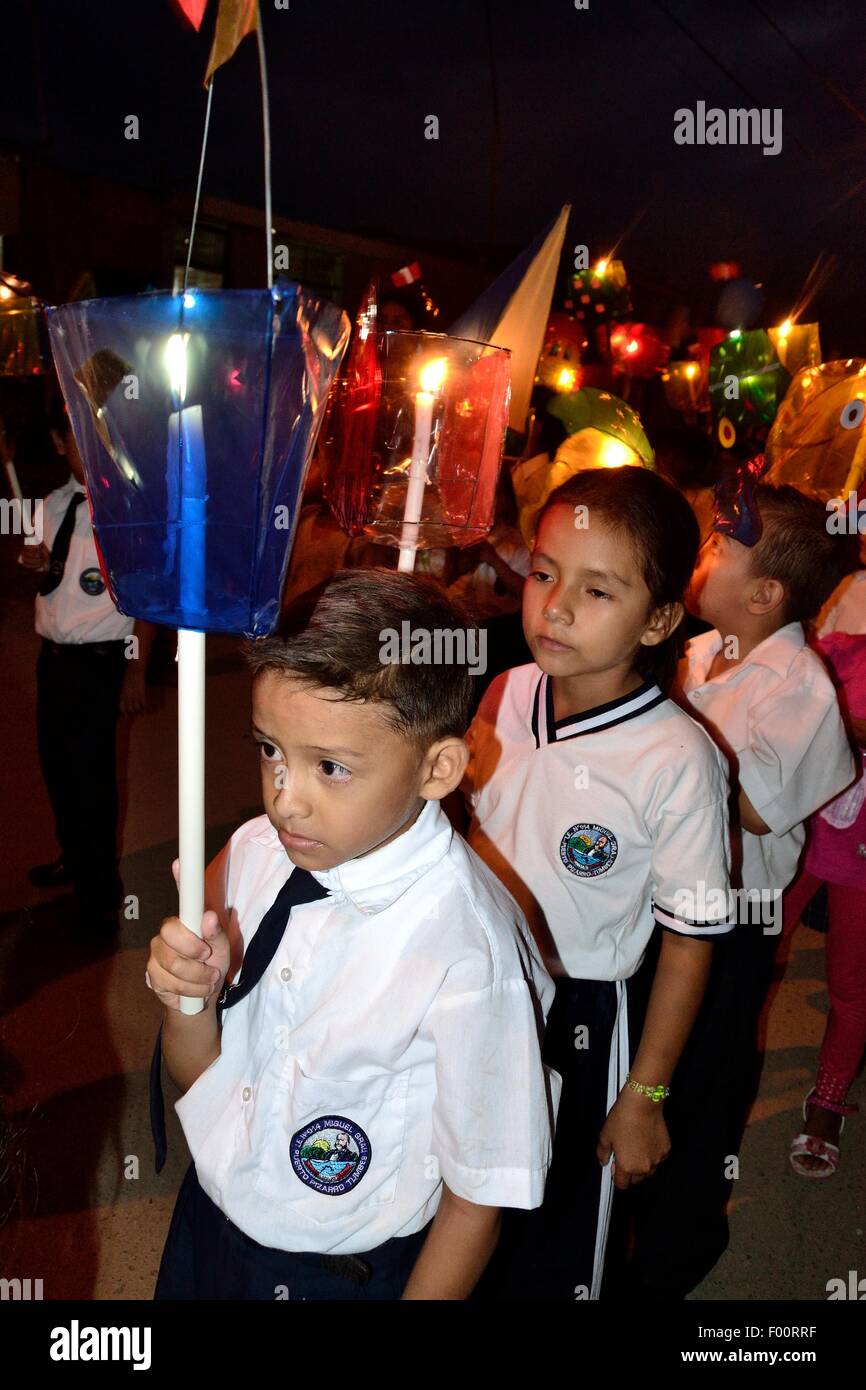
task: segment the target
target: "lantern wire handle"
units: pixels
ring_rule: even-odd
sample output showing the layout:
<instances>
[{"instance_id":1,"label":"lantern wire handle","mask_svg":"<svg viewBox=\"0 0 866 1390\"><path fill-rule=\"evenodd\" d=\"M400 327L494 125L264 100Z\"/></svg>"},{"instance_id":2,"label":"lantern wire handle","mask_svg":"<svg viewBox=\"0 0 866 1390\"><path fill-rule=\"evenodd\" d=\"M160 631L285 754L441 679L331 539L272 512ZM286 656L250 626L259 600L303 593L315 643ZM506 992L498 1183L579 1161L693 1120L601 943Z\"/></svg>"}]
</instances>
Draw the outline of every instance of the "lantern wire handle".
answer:
<instances>
[{"instance_id":1,"label":"lantern wire handle","mask_svg":"<svg viewBox=\"0 0 866 1390\"><path fill-rule=\"evenodd\" d=\"M270 290L273 286L273 238L272 215L271 164L271 140L268 83L261 8L259 8L258 22L256 29L259 60L262 103L265 189L265 212L267 259L267 285Z\"/></svg>"},{"instance_id":2,"label":"lantern wire handle","mask_svg":"<svg viewBox=\"0 0 866 1390\"><path fill-rule=\"evenodd\" d=\"M182 291L186 294L194 242L195 230L199 208L210 120L213 91L213 76L208 85L208 94L202 145L192 220L189 239Z\"/></svg>"}]
</instances>

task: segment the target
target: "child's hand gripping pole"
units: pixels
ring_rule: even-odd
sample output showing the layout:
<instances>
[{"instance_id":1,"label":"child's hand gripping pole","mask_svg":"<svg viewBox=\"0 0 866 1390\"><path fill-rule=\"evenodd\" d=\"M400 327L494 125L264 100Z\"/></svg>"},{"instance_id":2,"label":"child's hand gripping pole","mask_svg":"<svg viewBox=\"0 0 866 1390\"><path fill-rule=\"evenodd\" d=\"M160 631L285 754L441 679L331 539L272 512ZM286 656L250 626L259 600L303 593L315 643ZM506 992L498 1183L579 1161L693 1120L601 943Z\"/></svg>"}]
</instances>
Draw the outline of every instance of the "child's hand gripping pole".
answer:
<instances>
[{"instance_id":1,"label":"child's hand gripping pole","mask_svg":"<svg viewBox=\"0 0 866 1390\"><path fill-rule=\"evenodd\" d=\"M200 937L204 906L204 767L205 721L205 633L196 631L178 630L178 709L179 919ZM198 1014L205 1005L200 998L181 996L180 1011L189 1015Z\"/></svg>"}]
</instances>

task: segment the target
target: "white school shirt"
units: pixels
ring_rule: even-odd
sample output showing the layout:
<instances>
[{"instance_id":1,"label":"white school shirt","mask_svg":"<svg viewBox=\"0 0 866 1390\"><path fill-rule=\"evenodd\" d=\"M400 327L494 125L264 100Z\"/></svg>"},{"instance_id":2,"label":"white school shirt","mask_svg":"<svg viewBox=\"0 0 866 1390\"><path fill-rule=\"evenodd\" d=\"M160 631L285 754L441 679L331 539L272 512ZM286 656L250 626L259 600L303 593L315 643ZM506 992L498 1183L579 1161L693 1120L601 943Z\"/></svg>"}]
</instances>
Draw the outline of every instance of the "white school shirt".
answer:
<instances>
[{"instance_id":1,"label":"white school shirt","mask_svg":"<svg viewBox=\"0 0 866 1390\"><path fill-rule=\"evenodd\" d=\"M44 544L50 549L73 496L77 493L85 496L85 501L78 506L63 577L57 588L49 595L37 595L35 602L35 627L38 635L61 644L81 644L124 639L133 633L134 619L120 613L111 598L101 574L85 490L71 477L66 484L45 497L42 509Z\"/></svg>"},{"instance_id":2,"label":"white school shirt","mask_svg":"<svg viewBox=\"0 0 866 1390\"><path fill-rule=\"evenodd\" d=\"M611 981L629 979L639 967L656 921L678 934L714 937L727 933L729 862L726 769L710 737L651 682L611 703L555 721L551 682L533 663L499 675L486 692L467 737L472 755L463 786L471 807L470 843L504 882L527 914L549 970L575 978Z\"/></svg>"},{"instance_id":3,"label":"white school shirt","mask_svg":"<svg viewBox=\"0 0 866 1390\"><path fill-rule=\"evenodd\" d=\"M438 1208L444 1179L452 1192L477 1204L530 1208L541 1204L560 1080L541 1063L539 1031L554 992L515 904L452 828L437 802L429 802L411 829L379 849L314 876L332 896L294 908L281 945L258 987L224 1014L220 1054L176 1105L203 1190L240 1229L263 1245L299 1252L360 1253L422 1229ZM246 945L293 868L265 815L240 827L223 850L226 906Z\"/></svg>"},{"instance_id":4,"label":"white school shirt","mask_svg":"<svg viewBox=\"0 0 866 1390\"><path fill-rule=\"evenodd\" d=\"M731 780L739 783L752 805L773 833L759 836L742 830L742 888L783 891L794 878L805 840L805 820L852 782L856 769L832 682L819 656L806 645L801 623L789 623L755 647L741 663L709 680L706 675L723 642L715 629L687 643L682 688L694 710L731 761Z\"/></svg>"}]
</instances>

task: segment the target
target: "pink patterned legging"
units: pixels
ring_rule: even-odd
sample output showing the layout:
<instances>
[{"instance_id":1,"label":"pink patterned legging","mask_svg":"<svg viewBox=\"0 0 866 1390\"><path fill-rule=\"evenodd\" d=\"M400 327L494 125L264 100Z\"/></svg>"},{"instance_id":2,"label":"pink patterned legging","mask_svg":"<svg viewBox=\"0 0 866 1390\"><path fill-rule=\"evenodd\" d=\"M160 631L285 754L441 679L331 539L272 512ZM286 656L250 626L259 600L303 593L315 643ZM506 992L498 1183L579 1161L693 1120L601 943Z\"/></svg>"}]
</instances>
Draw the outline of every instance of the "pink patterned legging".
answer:
<instances>
[{"instance_id":1,"label":"pink patterned legging","mask_svg":"<svg viewBox=\"0 0 866 1390\"><path fill-rule=\"evenodd\" d=\"M826 973L830 1004L829 1015L820 1054L816 1083L816 1092L828 1101L843 1105L866 1047L866 891L828 882L829 928L826 939ZM824 881L804 869L784 896L784 933L790 933L808 903Z\"/></svg>"}]
</instances>

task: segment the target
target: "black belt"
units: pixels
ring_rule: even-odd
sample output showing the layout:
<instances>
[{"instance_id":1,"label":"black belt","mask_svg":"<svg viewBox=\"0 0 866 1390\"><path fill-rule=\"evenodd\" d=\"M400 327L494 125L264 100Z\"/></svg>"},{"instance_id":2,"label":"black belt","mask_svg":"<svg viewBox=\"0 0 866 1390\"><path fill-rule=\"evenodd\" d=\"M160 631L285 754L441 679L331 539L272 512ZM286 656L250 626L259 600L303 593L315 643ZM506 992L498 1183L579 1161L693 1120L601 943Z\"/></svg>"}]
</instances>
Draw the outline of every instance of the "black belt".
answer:
<instances>
[{"instance_id":1,"label":"black belt","mask_svg":"<svg viewBox=\"0 0 866 1390\"><path fill-rule=\"evenodd\" d=\"M43 649L47 650L54 656L68 658L75 656L102 657L113 655L125 647L125 639L119 639L107 641L78 643L58 643L50 639L42 638Z\"/></svg>"}]
</instances>

